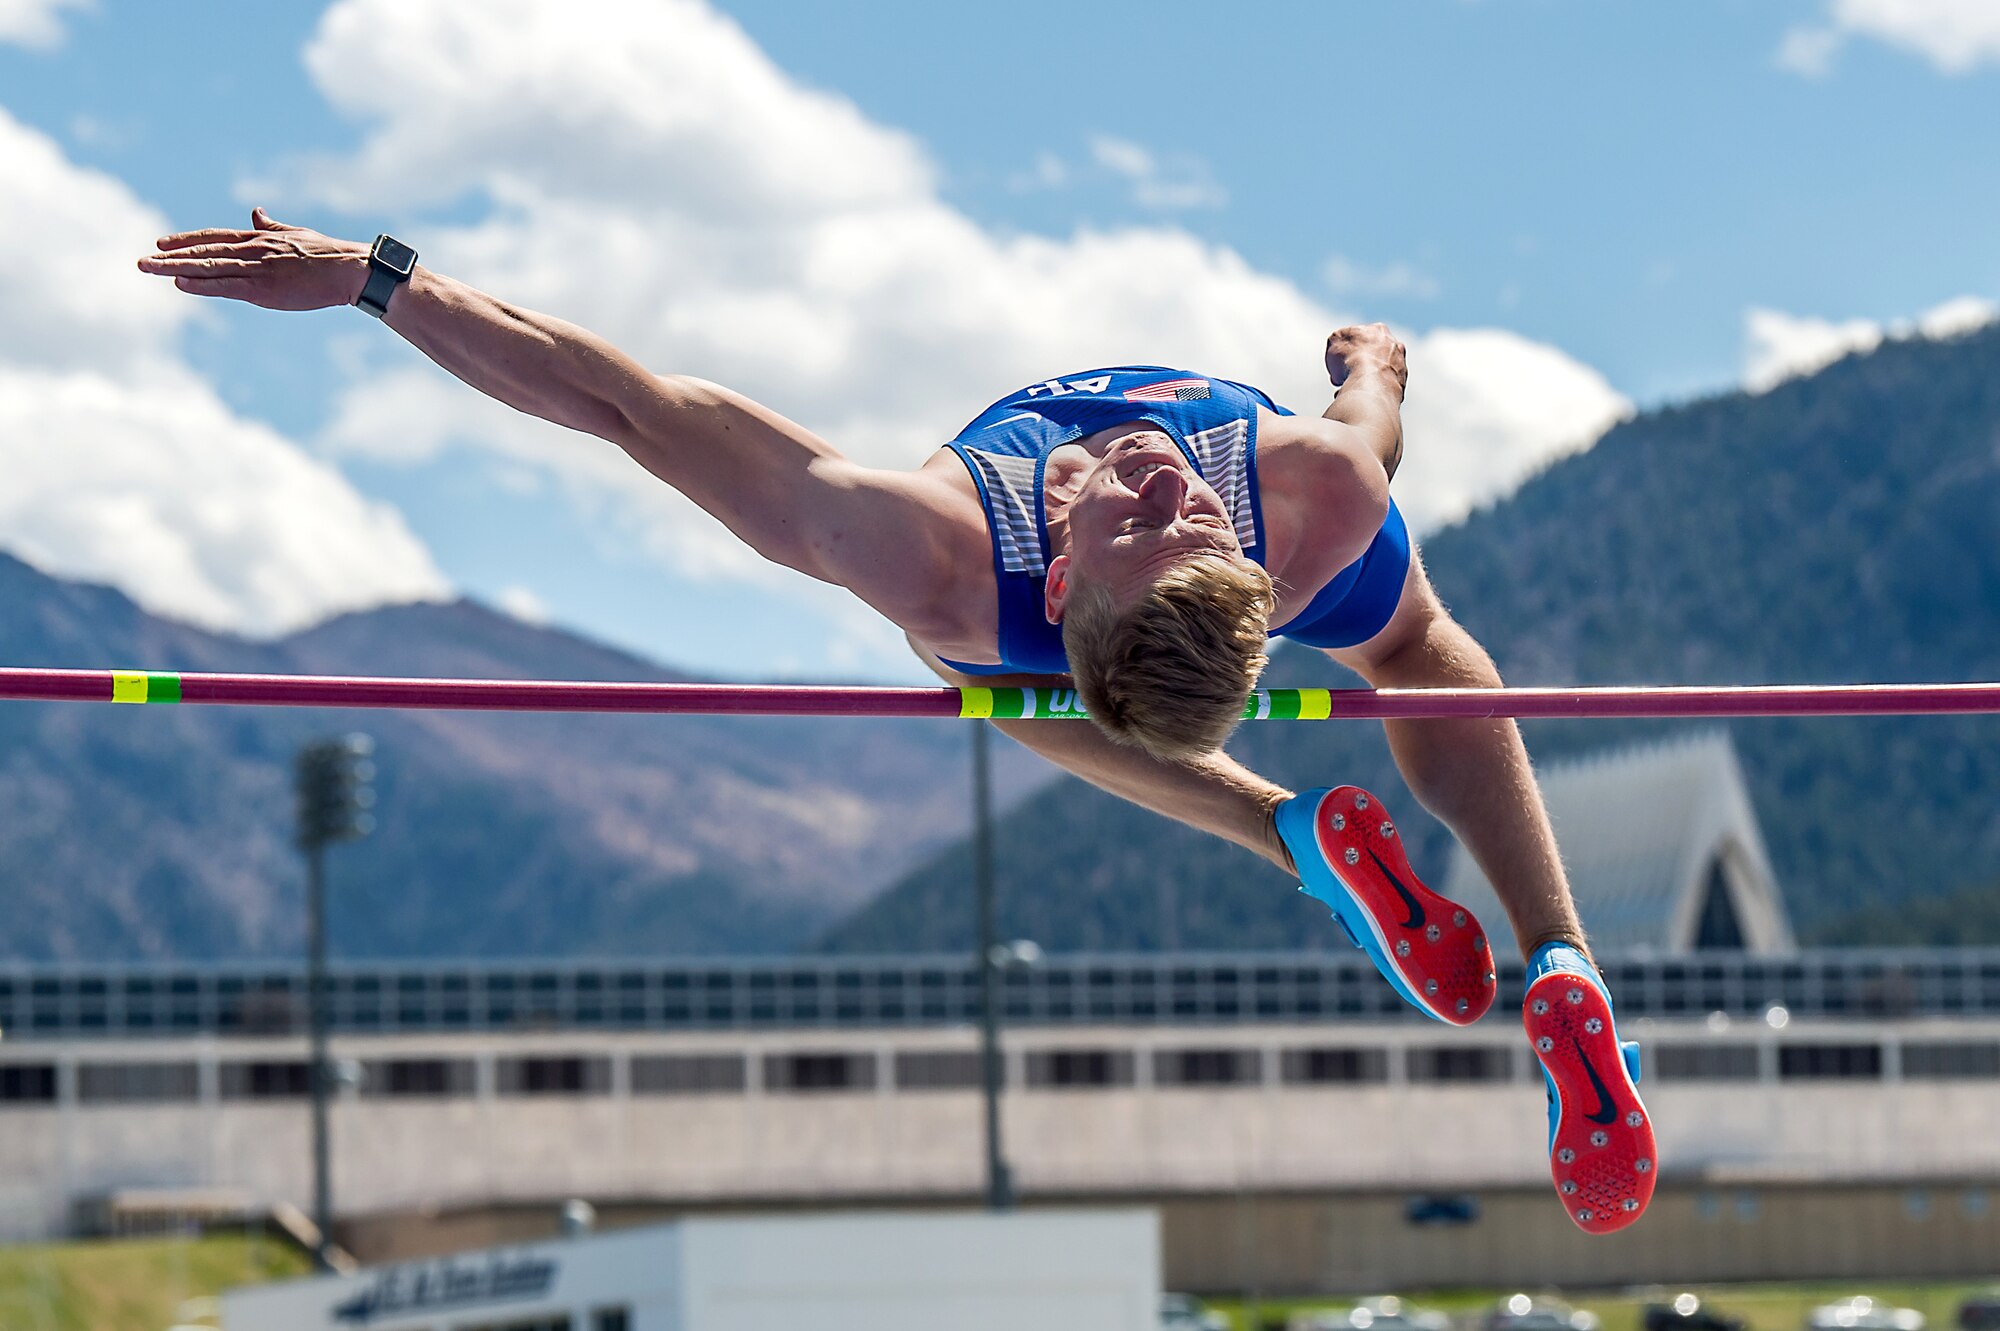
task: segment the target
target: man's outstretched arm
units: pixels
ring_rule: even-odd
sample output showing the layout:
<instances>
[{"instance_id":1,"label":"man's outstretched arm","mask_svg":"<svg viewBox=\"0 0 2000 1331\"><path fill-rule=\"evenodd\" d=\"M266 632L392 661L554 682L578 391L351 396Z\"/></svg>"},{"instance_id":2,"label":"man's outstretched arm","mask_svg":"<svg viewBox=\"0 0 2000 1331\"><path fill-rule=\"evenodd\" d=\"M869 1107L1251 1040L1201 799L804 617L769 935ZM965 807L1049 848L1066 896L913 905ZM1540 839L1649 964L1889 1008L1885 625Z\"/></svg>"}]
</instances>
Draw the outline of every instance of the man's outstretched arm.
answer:
<instances>
[{"instance_id":1,"label":"man's outstretched arm","mask_svg":"<svg viewBox=\"0 0 2000 1331\"><path fill-rule=\"evenodd\" d=\"M861 467L797 423L728 389L686 376L653 374L603 338L566 321L520 307L420 266L391 299L385 322L430 359L471 387L515 409L612 442L712 515L764 557L849 589L905 628L921 629L949 595L946 538L954 520L951 492L920 475ZM173 278L182 290L286 311L351 304L368 278L368 247L275 222L258 210L251 231L207 230L166 237L140 269Z\"/></svg>"}]
</instances>

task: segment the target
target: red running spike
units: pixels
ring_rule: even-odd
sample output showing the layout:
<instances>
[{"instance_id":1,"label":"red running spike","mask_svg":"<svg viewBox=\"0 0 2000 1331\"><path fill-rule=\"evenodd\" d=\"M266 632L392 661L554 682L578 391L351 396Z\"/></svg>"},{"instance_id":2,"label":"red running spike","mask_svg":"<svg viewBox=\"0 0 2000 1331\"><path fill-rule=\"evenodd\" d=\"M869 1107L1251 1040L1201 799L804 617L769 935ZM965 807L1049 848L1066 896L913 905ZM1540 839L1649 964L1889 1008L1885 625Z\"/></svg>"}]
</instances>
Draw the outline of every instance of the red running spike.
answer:
<instances>
[{"instance_id":1,"label":"red running spike","mask_svg":"<svg viewBox=\"0 0 2000 1331\"><path fill-rule=\"evenodd\" d=\"M1594 983L1571 971L1550 971L1529 986L1523 1008L1527 1035L1552 1084L1556 1102L1550 1166L1558 1195L1573 1222L1588 1233L1606 1234L1629 1226L1643 1214L1656 1187L1658 1155L1652 1123L1627 1069L1606 997Z\"/></svg>"},{"instance_id":2,"label":"red running spike","mask_svg":"<svg viewBox=\"0 0 2000 1331\"><path fill-rule=\"evenodd\" d=\"M1426 887L1412 871L1395 828L1378 800L1357 787L1341 786L1325 793L1314 812L1314 833L1320 853L1362 918L1351 920L1352 911L1336 909L1362 946L1411 1002L1437 1018L1454 1025L1471 1025L1490 1009L1496 990L1490 945L1481 926L1469 911Z\"/></svg>"}]
</instances>

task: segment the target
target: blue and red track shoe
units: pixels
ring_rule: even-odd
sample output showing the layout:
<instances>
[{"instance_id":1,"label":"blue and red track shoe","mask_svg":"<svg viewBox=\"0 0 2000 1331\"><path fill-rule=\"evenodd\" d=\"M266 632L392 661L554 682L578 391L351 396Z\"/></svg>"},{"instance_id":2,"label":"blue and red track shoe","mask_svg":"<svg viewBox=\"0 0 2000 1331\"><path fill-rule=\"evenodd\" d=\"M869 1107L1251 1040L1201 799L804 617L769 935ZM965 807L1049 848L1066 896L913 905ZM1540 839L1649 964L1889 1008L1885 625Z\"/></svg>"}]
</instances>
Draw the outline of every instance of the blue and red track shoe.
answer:
<instances>
[{"instance_id":1,"label":"blue and red track shoe","mask_svg":"<svg viewBox=\"0 0 2000 1331\"><path fill-rule=\"evenodd\" d=\"M1426 888L1411 870L1392 821L1375 798L1357 787L1346 786L1304 792L1276 809L1275 824L1300 873L1303 891L1328 905L1349 936L1407 1001L1431 1017L1457 1026L1477 1021L1491 1006L1495 992L1494 968L1487 938L1472 913Z\"/></svg>"},{"instance_id":2,"label":"blue and red track shoe","mask_svg":"<svg viewBox=\"0 0 2000 1331\"><path fill-rule=\"evenodd\" d=\"M1529 962L1523 1013L1526 1031L1544 1070L1549 1100L1549 1147L1553 1180L1566 1211L1579 1227L1592 1235L1610 1233L1636 1222L1650 1203L1658 1173L1658 1156L1652 1122L1638 1094L1639 1052L1637 1043L1621 1044L1615 1028L1610 997L1594 967L1576 947L1554 941L1539 948Z\"/></svg>"}]
</instances>

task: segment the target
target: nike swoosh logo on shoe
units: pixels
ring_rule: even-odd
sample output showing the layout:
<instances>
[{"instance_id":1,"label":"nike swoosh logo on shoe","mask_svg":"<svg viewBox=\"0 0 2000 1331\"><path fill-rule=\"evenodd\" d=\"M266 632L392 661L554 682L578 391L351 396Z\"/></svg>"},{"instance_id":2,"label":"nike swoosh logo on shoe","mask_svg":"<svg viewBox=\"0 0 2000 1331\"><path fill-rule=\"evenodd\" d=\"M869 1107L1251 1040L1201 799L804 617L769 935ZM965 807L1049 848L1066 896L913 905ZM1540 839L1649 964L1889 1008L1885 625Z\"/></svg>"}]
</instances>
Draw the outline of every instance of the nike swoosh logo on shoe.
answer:
<instances>
[{"instance_id":1,"label":"nike swoosh logo on shoe","mask_svg":"<svg viewBox=\"0 0 2000 1331\"><path fill-rule=\"evenodd\" d=\"M1426 916L1421 904L1412 893L1371 848L1368 853L1375 865L1402 899L1409 912L1409 918L1401 922L1401 927L1408 929L1420 928L1425 922Z\"/></svg>"},{"instance_id":2,"label":"nike swoosh logo on shoe","mask_svg":"<svg viewBox=\"0 0 2000 1331\"><path fill-rule=\"evenodd\" d=\"M1598 1099L1598 1108L1586 1116L1590 1121L1603 1125L1608 1125L1617 1120L1617 1109L1606 1085L1592 1063L1582 1049L1580 1041L1572 1037L1573 1044Z\"/></svg>"}]
</instances>

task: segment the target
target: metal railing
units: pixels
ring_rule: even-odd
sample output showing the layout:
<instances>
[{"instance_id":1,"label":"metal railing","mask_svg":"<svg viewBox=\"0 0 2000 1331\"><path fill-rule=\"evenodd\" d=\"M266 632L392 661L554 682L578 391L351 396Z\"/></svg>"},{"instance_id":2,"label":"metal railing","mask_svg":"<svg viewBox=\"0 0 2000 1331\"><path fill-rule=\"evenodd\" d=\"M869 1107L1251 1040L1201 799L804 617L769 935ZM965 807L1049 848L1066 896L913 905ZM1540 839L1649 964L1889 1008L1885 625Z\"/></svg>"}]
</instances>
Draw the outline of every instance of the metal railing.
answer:
<instances>
[{"instance_id":1,"label":"metal railing","mask_svg":"<svg viewBox=\"0 0 2000 1331\"><path fill-rule=\"evenodd\" d=\"M978 974L969 957L900 957L629 961L336 963L331 969L332 1026L345 1034L512 1030L699 1030L962 1025L978 1020ZM1002 977L1003 1016L1010 1025L1213 1025L1418 1020L1358 953L1205 953L1141 955L1056 955ZM1759 1017L1776 1005L1803 1019L1876 1019L1921 1016L2000 1016L2000 949L1971 950L1815 951L1777 957L1731 955L1606 957L1603 964L1623 1018ZM289 963L96 967L0 965L0 1030L8 1040L290 1035L304 1032L305 968ZM1525 979L1520 964L1500 966L1498 1003L1518 1004Z\"/></svg>"}]
</instances>

